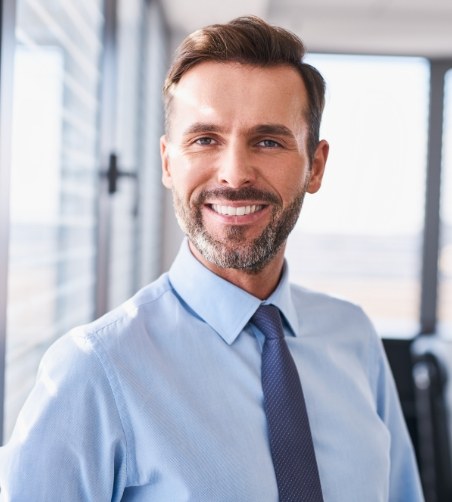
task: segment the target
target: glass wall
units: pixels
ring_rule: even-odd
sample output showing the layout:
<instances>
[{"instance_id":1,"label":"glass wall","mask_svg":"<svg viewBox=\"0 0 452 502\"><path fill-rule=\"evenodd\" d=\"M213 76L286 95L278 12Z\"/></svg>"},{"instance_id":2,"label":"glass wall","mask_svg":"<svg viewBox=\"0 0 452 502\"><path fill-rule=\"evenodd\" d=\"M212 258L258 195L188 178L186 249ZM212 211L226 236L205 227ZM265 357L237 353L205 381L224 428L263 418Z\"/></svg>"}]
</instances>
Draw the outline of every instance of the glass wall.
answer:
<instances>
[{"instance_id":1,"label":"glass wall","mask_svg":"<svg viewBox=\"0 0 452 502\"><path fill-rule=\"evenodd\" d=\"M16 415L33 383L37 366L43 352L52 341L75 325L88 321L93 317L94 304L98 171L98 160L100 61L102 46L103 0L84 0L77 2L55 2L51 0L19 0L17 4L16 45L14 81L11 194L10 248L6 366L5 439L9 436Z\"/></svg>"},{"instance_id":2,"label":"glass wall","mask_svg":"<svg viewBox=\"0 0 452 502\"><path fill-rule=\"evenodd\" d=\"M320 70L327 82L327 99L321 136L330 142L330 154L322 188L316 195L307 195L299 222L289 241L288 256L292 274L301 285L344 297L361 305L371 317L381 334L398 333L416 333L419 315L420 277L427 139L428 90L429 69L426 60L414 58L339 56L318 55L311 57L310 62Z\"/></svg>"}]
</instances>

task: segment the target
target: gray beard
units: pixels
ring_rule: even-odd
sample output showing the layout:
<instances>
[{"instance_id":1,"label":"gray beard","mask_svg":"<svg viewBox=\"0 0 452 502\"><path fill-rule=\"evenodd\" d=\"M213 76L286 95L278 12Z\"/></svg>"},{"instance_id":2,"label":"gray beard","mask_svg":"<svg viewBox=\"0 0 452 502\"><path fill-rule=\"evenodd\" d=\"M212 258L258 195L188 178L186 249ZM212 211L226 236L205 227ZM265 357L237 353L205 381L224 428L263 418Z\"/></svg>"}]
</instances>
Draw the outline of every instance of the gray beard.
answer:
<instances>
[{"instance_id":1,"label":"gray beard","mask_svg":"<svg viewBox=\"0 0 452 502\"><path fill-rule=\"evenodd\" d=\"M297 221L301 210L306 190L304 189L295 197L290 205L283 211L279 211L279 201L271 194L264 193L251 188L247 188L233 191L229 189L215 191L215 195L221 195L226 200L245 200L249 198L275 203L270 221L259 237L249 242L246 237L246 228L239 225L232 225L228 227L225 240L217 240L204 228L201 209L203 202L211 192L201 194L197 203L191 210L184 205L181 199L173 189L173 201L176 215L179 225L192 244L206 260L221 268L239 269L251 274L255 274L261 271L274 257L286 241Z\"/></svg>"}]
</instances>

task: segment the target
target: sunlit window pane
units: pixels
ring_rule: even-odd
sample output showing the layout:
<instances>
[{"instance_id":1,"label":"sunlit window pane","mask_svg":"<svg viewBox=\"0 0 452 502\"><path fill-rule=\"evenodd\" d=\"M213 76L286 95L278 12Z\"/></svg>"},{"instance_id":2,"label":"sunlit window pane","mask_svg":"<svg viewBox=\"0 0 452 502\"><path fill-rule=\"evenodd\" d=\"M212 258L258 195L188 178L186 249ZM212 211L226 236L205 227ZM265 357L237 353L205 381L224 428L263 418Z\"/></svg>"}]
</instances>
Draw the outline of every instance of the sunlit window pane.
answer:
<instances>
[{"instance_id":1,"label":"sunlit window pane","mask_svg":"<svg viewBox=\"0 0 452 502\"><path fill-rule=\"evenodd\" d=\"M364 307L382 333L407 331L413 333L417 330L420 291L421 241L423 221L428 99L428 65L424 60L413 58L365 57L316 55L309 61L320 70L327 82L327 100L321 136L329 141L331 149L323 186L318 194L307 196L300 220L289 242L288 253L290 268L297 282L305 286L348 298Z\"/></svg>"}]
</instances>

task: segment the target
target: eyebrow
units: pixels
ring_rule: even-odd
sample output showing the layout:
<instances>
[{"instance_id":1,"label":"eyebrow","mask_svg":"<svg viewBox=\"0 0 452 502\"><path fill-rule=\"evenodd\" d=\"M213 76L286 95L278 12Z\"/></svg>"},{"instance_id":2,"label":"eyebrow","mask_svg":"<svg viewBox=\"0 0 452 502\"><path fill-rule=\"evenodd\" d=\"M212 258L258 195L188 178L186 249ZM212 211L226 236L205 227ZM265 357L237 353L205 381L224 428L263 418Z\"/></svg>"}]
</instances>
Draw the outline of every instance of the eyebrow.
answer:
<instances>
[{"instance_id":1,"label":"eyebrow","mask_svg":"<svg viewBox=\"0 0 452 502\"><path fill-rule=\"evenodd\" d=\"M247 132L252 134L265 135L274 135L294 138L294 133L287 127L281 124L267 123L269 124L260 124L249 129ZM223 133L225 130L221 127L212 123L197 122L192 124L184 131L184 135L203 133Z\"/></svg>"},{"instance_id":2,"label":"eyebrow","mask_svg":"<svg viewBox=\"0 0 452 502\"><path fill-rule=\"evenodd\" d=\"M224 132L224 129L212 123L197 122L192 124L184 131L184 135L188 135L202 133L219 133Z\"/></svg>"},{"instance_id":3,"label":"eyebrow","mask_svg":"<svg viewBox=\"0 0 452 502\"><path fill-rule=\"evenodd\" d=\"M253 133L261 135L271 135L284 136L294 138L294 133L287 127L281 124L275 124L269 123L271 124L263 124L253 127L251 130Z\"/></svg>"}]
</instances>

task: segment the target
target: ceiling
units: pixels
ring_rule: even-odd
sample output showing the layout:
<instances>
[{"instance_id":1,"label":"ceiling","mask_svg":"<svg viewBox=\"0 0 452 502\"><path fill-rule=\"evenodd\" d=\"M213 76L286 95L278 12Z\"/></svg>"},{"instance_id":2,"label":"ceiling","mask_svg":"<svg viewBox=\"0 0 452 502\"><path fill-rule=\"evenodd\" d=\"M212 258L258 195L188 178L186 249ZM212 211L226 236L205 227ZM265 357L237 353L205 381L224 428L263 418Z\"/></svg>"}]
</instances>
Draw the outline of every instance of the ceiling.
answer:
<instances>
[{"instance_id":1,"label":"ceiling","mask_svg":"<svg viewBox=\"0 0 452 502\"><path fill-rule=\"evenodd\" d=\"M415 55L436 58L452 58L452 0L163 0L162 5L173 36L173 43L178 43L185 35L206 24L226 22L237 16L255 14L274 24L290 29L299 35L311 52L329 52Z\"/></svg>"}]
</instances>

